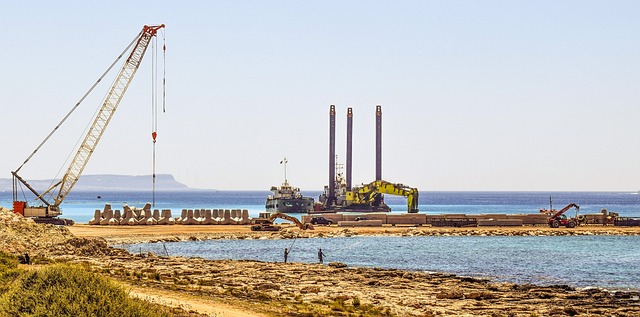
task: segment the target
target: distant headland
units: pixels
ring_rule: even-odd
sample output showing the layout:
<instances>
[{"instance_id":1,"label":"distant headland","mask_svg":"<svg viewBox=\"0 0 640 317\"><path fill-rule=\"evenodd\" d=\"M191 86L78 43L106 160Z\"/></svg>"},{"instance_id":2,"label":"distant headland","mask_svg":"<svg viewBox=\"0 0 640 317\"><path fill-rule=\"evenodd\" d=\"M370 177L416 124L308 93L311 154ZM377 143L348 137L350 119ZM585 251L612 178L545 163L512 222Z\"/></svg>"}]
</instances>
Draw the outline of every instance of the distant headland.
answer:
<instances>
[{"instance_id":1,"label":"distant headland","mask_svg":"<svg viewBox=\"0 0 640 317\"><path fill-rule=\"evenodd\" d=\"M73 189L75 191L94 191L109 190L113 191L122 190L135 190L139 191L152 190L152 175L124 175L102 174L97 174L93 175L82 175ZM170 174L156 174L155 189L160 191L173 190L191 190L188 186L175 180L174 176ZM28 180L29 184L36 188L47 188L52 184L52 179L44 180ZM0 191L12 191L12 180L9 178L0 178Z\"/></svg>"}]
</instances>

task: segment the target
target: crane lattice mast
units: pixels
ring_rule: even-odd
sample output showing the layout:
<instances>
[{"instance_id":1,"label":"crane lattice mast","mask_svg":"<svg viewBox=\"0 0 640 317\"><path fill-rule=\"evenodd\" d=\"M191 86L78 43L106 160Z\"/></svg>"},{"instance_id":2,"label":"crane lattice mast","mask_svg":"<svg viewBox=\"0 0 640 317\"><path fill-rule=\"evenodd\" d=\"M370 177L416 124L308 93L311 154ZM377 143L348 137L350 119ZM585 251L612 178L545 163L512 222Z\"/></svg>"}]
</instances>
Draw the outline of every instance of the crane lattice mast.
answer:
<instances>
[{"instance_id":1,"label":"crane lattice mast","mask_svg":"<svg viewBox=\"0 0 640 317\"><path fill-rule=\"evenodd\" d=\"M54 202L54 206L59 206L77 182L111 119L139 66L149 44L159 29L164 28L164 24L154 26L145 26L139 35L138 40L130 55L124 64L95 119L64 176L60 184L60 188Z\"/></svg>"}]
</instances>

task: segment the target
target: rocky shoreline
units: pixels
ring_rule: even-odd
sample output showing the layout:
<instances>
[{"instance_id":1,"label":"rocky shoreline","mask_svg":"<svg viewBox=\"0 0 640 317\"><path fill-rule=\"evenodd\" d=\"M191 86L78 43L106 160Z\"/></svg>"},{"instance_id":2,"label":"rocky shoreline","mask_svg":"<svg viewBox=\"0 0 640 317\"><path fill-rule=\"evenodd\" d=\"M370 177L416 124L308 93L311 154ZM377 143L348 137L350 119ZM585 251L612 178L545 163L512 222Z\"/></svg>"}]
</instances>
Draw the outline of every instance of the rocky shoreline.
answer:
<instances>
[{"instance_id":1,"label":"rocky shoreline","mask_svg":"<svg viewBox=\"0 0 640 317\"><path fill-rule=\"evenodd\" d=\"M351 268L339 263L324 265L315 264L220 260L216 261L199 258L162 257L152 254L131 254L122 249L111 247L121 241L140 242L204 239L282 239L294 237L314 237L368 235L535 235L595 234L639 234L636 229L602 228L551 231L546 228L515 229L511 228L452 228L448 229L432 228L320 228L312 232L304 232L291 228L276 232L252 232L245 228L228 228L223 232L202 232L203 228L191 228L189 232L176 232L171 228L155 235L142 228L119 229L115 232L103 227L85 227L69 228L35 224L30 220L0 209L0 251L18 255L28 252L39 263L63 261L82 263L89 269L99 274L108 275L126 285L160 290L178 295L186 302L202 301L224 303L246 311L276 316L563 316L638 316L640 312L640 292L613 292L597 289L576 289L566 285L542 286L492 282L488 280L441 273L430 273L374 268Z\"/></svg>"},{"instance_id":2,"label":"rocky shoreline","mask_svg":"<svg viewBox=\"0 0 640 317\"><path fill-rule=\"evenodd\" d=\"M127 255L102 257L98 259L90 257L84 259L74 258L74 261L87 261L95 271L108 274L127 283L153 288L170 289L193 296L219 299L247 309L280 316L346 316L350 314L367 313L378 316L601 316L637 316L640 312L639 292L610 292L598 289L588 289L580 290L564 285L551 286L521 285L509 283L494 283L489 280L456 276L451 274L414 272L390 269L368 268L350 268L336 262L329 265L226 260L214 261L199 258L159 257L151 254Z\"/></svg>"},{"instance_id":3,"label":"rocky shoreline","mask_svg":"<svg viewBox=\"0 0 640 317\"><path fill-rule=\"evenodd\" d=\"M363 236L396 236L400 237L415 236L597 236L601 235L608 236L635 236L640 235L640 227L585 226L571 229L540 227L481 227L459 228L427 227L382 227L372 228L316 227L316 230L300 230L296 227L288 226L278 232L257 232L249 231L247 226L224 226L223 230L207 231L210 226L194 226L188 229L197 229L189 232L182 232L180 228L170 227L156 228L155 232L142 228L134 228L130 230L118 230L111 227L76 225L69 229L79 236L101 236L107 240L110 245L116 245L142 243L193 241L215 240L222 239L282 239L305 238L329 238Z\"/></svg>"}]
</instances>

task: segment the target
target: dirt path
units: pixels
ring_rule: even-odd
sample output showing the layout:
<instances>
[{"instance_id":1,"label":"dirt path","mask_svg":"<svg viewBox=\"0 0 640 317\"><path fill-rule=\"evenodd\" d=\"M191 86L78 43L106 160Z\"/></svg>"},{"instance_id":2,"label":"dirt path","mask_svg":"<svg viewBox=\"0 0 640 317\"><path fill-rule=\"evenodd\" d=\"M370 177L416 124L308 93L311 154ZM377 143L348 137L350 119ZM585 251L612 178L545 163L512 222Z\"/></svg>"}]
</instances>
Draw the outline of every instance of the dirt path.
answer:
<instances>
[{"instance_id":1,"label":"dirt path","mask_svg":"<svg viewBox=\"0 0 640 317\"><path fill-rule=\"evenodd\" d=\"M156 288L143 287L119 282L129 291L131 296L139 298L150 302L172 307L178 307L189 311L193 311L210 316L221 317L267 317L267 315L246 310L204 297L189 296L181 293L168 290L163 290Z\"/></svg>"}]
</instances>

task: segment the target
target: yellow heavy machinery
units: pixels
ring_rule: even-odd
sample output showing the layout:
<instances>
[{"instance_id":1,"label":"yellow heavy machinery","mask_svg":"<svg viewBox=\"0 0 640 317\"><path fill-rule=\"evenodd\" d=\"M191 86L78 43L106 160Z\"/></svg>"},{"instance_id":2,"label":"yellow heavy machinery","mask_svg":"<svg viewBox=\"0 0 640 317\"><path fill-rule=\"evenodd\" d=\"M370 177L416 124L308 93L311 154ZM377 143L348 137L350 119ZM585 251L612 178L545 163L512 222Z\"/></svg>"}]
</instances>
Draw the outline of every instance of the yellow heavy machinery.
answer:
<instances>
[{"instance_id":1,"label":"yellow heavy machinery","mask_svg":"<svg viewBox=\"0 0 640 317\"><path fill-rule=\"evenodd\" d=\"M159 30L166 27L162 24L150 26L145 25L142 30L134 39L125 50L63 119L36 149L32 153L19 168L12 172L13 178L13 211L27 217L32 217L36 222L63 225L72 225L72 220L57 218L61 213L60 205L70 192L80 177L104 132L141 63L148 46ZM108 73L118 61L133 45L131 52L121 69L102 104L94 120L76 154L63 177L49 188L40 193L18 174L21 169L48 140L52 135ZM26 201L18 200L18 191L20 183L26 187L35 195L35 199L41 201L39 206L29 206ZM53 197L53 203L45 199L45 195ZM155 144L156 131L154 131L152 135Z\"/></svg>"},{"instance_id":2,"label":"yellow heavy machinery","mask_svg":"<svg viewBox=\"0 0 640 317\"><path fill-rule=\"evenodd\" d=\"M258 218L253 220L254 225L250 226L252 231L275 231L280 230L280 226L274 226L273 224L275 220L279 218L292 222L299 228L303 230L314 230L313 224L307 223L302 223L296 218L280 212L275 212L267 218Z\"/></svg>"},{"instance_id":3,"label":"yellow heavy machinery","mask_svg":"<svg viewBox=\"0 0 640 317\"><path fill-rule=\"evenodd\" d=\"M351 191L347 191L345 199L347 208L348 207L355 209L359 206L368 207L368 206L384 204L381 198L383 194L388 194L392 195L403 196L407 198L407 209L409 213L418 213L418 199L419 193L417 189L401 184L391 183L384 180L378 180L368 184L364 184L358 187L354 187Z\"/></svg>"}]
</instances>

